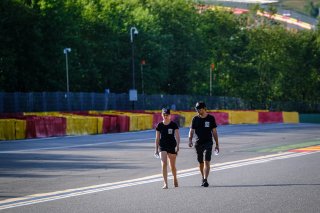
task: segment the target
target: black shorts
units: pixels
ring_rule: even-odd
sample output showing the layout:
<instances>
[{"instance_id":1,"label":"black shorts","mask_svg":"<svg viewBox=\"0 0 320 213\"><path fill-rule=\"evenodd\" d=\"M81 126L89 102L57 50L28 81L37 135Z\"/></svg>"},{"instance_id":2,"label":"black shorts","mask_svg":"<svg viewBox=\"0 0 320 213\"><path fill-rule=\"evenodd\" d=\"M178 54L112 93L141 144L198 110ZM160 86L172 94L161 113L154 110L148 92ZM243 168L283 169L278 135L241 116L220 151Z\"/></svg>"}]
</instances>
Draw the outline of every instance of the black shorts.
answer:
<instances>
[{"instance_id":1,"label":"black shorts","mask_svg":"<svg viewBox=\"0 0 320 213\"><path fill-rule=\"evenodd\" d=\"M175 147L161 147L159 148L160 152L162 151L166 151L167 153L176 154L177 154L175 150Z\"/></svg>"},{"instance_id":2,"label":"black shorts","mask_svg":"<svg viewBox=\"0 0 320 213\"><path fill-rule=\"evenodd\" d=\"M208 143L202 144L198 144L198 142L195 146L195 147L197 154L197 159L199 163L203 163L205 159L205 161L211 161L212 152L213 144L214 143L210 142Z\"/></svg>"}]
</instances>

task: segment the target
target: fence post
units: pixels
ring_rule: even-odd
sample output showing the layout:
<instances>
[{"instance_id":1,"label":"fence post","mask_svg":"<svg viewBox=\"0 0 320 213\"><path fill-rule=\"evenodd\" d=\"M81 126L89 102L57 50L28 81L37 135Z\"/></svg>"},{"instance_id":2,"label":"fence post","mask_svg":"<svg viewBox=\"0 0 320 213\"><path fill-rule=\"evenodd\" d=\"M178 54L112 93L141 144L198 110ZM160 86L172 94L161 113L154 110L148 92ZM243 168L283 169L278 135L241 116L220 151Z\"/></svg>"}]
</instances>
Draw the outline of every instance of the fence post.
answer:
<instances>
[{"instance_id":1,"label":"fence post","mask_svg":"<svg viewBox=\"0 0 320 213\"><path fill-rule=\"evenodd\" d=\"M35 98L33 93L31 92L29 93L21 94L20 97L22 97L22 95L26 95L28 98L28 111L30 112L34 111L34 98Z\"/></svg>"},{"instance_id":2,"label":"fence post","mask_svg":"<svg viewBox=\"0 0 320 213\"><path fill-rule=\"evenodd\" d=\"M4 111L3 107L4 103L4 93L2 92L0 92L0 113L3 113Z\"/></svg>"},{"instance_id":3,"label":"fence post","mask_svg":"<svg viewBox=\"0 0 320 213\"><path fill-rule=\"evenodd\" d=\"M109 89L105 89L104 98L104 110L108 110L108 106L109 98L110 90Z\"/></svg>"},{"instance_id":4,"label":"fence post","mask_svg":"<svg viewBox=\"0 0 320 213\"><path fill-rule=\"evenodd\" d=\"M94 98L94 93L92 92L88 94L90 94L90 99L91 107L89 108L94 109L95 109Z\"/></svg>"},{"instance_id":5,"label":"fence post","mask_svg":"<svg viewBox=\"0 0 320 213\"><path fill-rule=\"evenodd\" d=\"M42 106L42 111L47 111L47 103L46 92L43 92L41 93L42 97L42 101L43 105L42 103L43 108Z\"/></svg>"},{"instance_id":6,"label":"fence post","mask_svg":"<svg viewBox=\"0 0 320 213\"><path fill-rule=\"evenodd\" d=\"M19 110L19 96L18 98L19 94L20 93L16 92L14 94L13 92L14 98L14 112L18 112Z\"/></svg>"},{"instance_id":7,"label":"fence post","mask_svg":"<svg viewBox=\"0 0 320 213\"><path fill-rule=\"evenodd\" d=\"M71 99L73 99L73 93L69 93L68 91L67 102L67 107L68 111L69 111L73 110L71 108L71 103L72 103Z\"/></svg>"},{"instance_id":8,"label":"fence post","mask_svg":"<svg viewBox=\"0 0 320 213\"><path fill-rule=\"evenodd\" d=\"M84 93L82 92L79 93L79 97L80 101L79 99L80 105L80 111L81 111L85 110L83 109L87 107L84 107Z\"/></svg>"}]
</instances>

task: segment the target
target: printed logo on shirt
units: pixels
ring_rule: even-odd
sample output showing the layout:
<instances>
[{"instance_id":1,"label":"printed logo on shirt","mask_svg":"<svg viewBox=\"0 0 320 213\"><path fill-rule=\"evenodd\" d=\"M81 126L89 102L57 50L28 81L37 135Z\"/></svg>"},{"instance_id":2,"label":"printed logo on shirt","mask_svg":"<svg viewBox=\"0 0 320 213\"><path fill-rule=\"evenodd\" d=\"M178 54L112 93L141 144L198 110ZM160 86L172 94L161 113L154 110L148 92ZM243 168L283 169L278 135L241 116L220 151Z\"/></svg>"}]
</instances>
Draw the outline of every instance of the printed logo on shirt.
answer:
<instances>
[{"instance_id":1,"label":"printed logo on shirt","mask_svg":"<svg viewBox=\"0 0 320 213\"><path fill-rule=\"evenodd\" d=\"M205 123L205 127L210 127L210 122L206 121Z\"/></svg>"},{"instance_id":2,"label":"printed logo on shirt","mask_svg":"<svg viewBox=\"0 0 320 213\"><path fill-rule=\"evenodd\" d=\"M173 129L168 129L168 134L173 134Z\"/></svg>"}]
</instances>

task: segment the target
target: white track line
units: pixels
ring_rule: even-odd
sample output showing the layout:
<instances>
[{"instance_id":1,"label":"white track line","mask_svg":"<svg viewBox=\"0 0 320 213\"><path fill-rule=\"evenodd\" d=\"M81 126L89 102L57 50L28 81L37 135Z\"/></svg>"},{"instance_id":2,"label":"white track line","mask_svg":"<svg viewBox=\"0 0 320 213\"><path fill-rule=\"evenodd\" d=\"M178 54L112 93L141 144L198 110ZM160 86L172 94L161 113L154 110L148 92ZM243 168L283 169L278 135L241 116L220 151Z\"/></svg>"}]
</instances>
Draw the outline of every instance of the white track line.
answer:
<instances>
[{"instance_id":1,"label":"white track line","mask_svg":"<svg viewBox=\"0 0 320 213\"><path fill-rule=\"evenodd\" d=\"M36 204L39 203L79 196L94 193L118 189L128 187L162 181L162 177L161 173L156 175L148 176L140 178L122 181L118 182L108 183L86 187L77 188L47 193L37 194L27 196L18 198L14 198L0 201L0 210L23 206ZM272 161L285 159L307 155L315 153L320 153L320 150L315 152L306 152L298 153L286 152L258 157L235 161L210 165L213 167L212 172L235 168L251 165L269 162ZM190 168L192 169L180 170L178 173L178 178L187 177L199 174L198 168ZM167 178L172 179L172 174Z\"/></svg>"}]
</instances>

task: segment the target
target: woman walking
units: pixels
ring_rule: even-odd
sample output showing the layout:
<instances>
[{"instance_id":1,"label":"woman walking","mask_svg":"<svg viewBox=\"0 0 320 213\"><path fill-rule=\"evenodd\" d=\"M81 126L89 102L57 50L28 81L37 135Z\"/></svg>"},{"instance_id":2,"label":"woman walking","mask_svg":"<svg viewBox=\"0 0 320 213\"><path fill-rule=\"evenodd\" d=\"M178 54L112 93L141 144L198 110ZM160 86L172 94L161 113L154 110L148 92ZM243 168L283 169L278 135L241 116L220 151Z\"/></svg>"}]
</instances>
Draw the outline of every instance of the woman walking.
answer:
<instances>
[{"instance_id":1,"label":"woman walking","mask_svg":"<svg viewBox=\"0 0 320 213\"><path fill-rule=\"evenodd\" d=\"M155 151L155 155L160 155L161 162L162 168L163 181L164 181L163 189L168 189L168 183L167 179L168 175L167 168L167 162L169 158L169 164L173 177L173 183L175 187L178 187L177 173L176 168L176 158L179 150L180 138L179 130L178 126L175 122L171 121L170 109L164 108L162 110L162 115L163 121L158 124L156 128Z\"/></svg>"}]
</instances>

